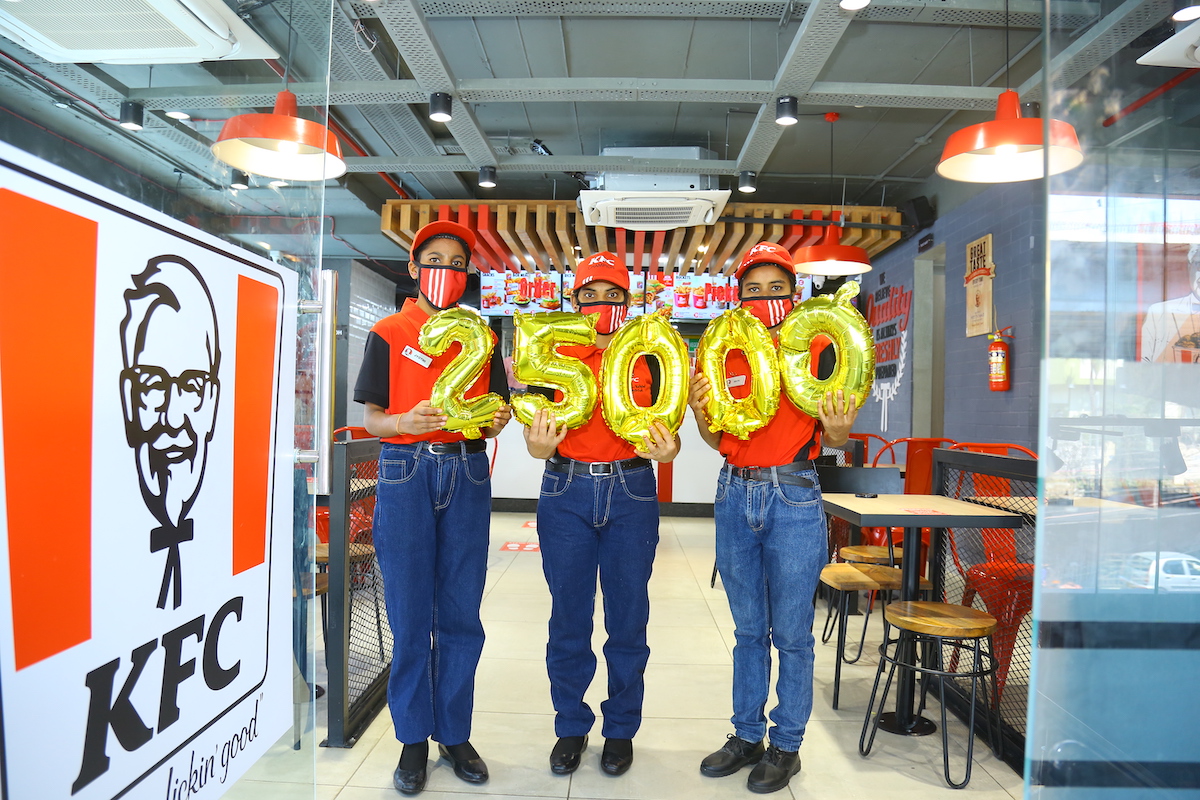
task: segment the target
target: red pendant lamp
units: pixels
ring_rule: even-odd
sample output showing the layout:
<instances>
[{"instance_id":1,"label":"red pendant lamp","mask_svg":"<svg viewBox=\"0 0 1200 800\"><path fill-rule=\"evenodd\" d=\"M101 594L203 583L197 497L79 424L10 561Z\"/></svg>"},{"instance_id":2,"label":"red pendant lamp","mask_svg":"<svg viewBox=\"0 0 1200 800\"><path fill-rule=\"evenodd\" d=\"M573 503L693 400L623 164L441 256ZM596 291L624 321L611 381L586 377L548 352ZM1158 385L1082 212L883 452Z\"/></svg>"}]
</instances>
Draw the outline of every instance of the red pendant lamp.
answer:
<instances>
[{"instance_id":1,"label":"red pendant lamp","mask_svg":"<svg viewBox=\"0 0 1200 800\"><path fill-rule=\"evenodd\" d=\"M1070 170L1082 164L1083 154L1074 128L1068 123L1052 119L1045 121L1039 118L1022 118L1018 94L1008 87L1009 53L1009 4L1005 1L1005 71L1006 89L998 98L995 119L968 127L954 133L948 138L936 170L940 176L957 181L979 183L1004 183L1038 179Z\"/></svg>"},{"instance_id":2,"label":"red pendant lamp","mask_svg":"<svg viewBox=\"0 0 1200 800\"><path fill-rule=\"evenodd\" d=\"M227 120L211 150L217 158L232 167L254 174L291 181L319 181L339 177L347 171L339 141L325 126L298 116L296 95L286 89L278 93L273 113L255 113L238 115Z\"/></svg>"},{"instance_id":3,"label":"red pendant lamp","mask_svg":"<svg viewBox=\"0 0 1200 800\"><path fill-rule=\"evenodd\" d=\"M820 243L812 246L799 248L792 257L797 272L813 275L826 276L843 276L864 274L871 271L872 267L866 250L860 247L840 244L842 226L836 224L829 224ZM833 175L833 149L834 143L832 123L841 118L837 112L829 112L824 115L826 120L831 123L830 134L830 163L831 223L840 222L842 211L832 211Z\"/></svg>"},{"instance_id":4,"label":"red pendant lamp","mask_svg":"<svg viewBox=\"0 0 1200 800\"><path fill-rule=\"evenodd\" d=\"M1021 117L1018 93L1007 89L999 96L995 119L959 130L948 138L936 171L940 176L953 180L977 183L1001 183L1031 180L1062 173L1082 164L1083 156L1075 130L1068 122L1048 119L1048 141L1045 135L1043 119Z\"/></svg>"}]
</instances>

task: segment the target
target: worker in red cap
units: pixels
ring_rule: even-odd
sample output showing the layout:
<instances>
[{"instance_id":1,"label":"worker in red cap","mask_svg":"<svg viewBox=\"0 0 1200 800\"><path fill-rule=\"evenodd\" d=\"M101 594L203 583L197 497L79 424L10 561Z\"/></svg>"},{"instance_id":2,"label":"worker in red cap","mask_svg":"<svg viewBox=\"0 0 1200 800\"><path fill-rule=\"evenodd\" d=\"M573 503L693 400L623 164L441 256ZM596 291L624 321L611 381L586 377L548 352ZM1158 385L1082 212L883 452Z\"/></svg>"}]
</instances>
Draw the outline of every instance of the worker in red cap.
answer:
<instances>
[{"instance_id":1,"label":"worker in red cap","mask_svg":"<svg viewBox=\"0 0 1200 800\"><path fill-rule=\"evenodd\" d=\"M488 779L487 767L470 743L475 673L485 638L479 614L485 578L491 513L490 467L484 439L467 440L462 433L441 430L449 418L429 402L434 382L460 352L459 345L436 357L423 353L418 344L421 327L436 312L456 306L465 289L475 234L468 228L449 220L426 224L416 233L410 251L409 275L417 282L418 297L406 300L400 311L379 321L370 331L353 399L365 404L364 424L370 434L381 438L374 522L374 544L383 577L387 612L394 642L387 694L396 737L405 746L392 779L398 792L415 795L425 787L430 737L439 743L439 754L453 765L454 773L465 782L482 783ZM491 390L507 395L502 363L493 350L493 364L464 395L473 398ZM496 437L511 417L507 404L497 411L483 435Z\"/></svg>"},{"instance_id":2,"label":"worker in red cap","mask_svg":"<svg viewBox=\"0 0 1200 800\"><path fill-rule=\"evenodd\" d=\"M608 696L601 706L605 741L600 766L608 775L623 775L633 761L632 740L642 722L643 674L650 654L645 635L649 616L648 585L660 532L656 479L650 461L669 462L678 454L679 441L660 421L653 424L646 450L637 450L607 427L598 402L591 419L575 429L560 428L553 413L539 411L524 432L530 455L547 460L536 514L544 574L552 597L547 662L558 739L549 756L552 773L566 776L577 769L596 715L583 698L596 672L597 659L591 645L597 576L603 593ZM559 353L584 361L598 380L604 350L627 316L630 300L628 268L613 252L599 252L581 261L576 271L572 300L579 313L599 315L595 345L561 347ZM651 405L657 382L645 359L639 359L634 368L632 395L640 405Z\"/></svg>"},{"instance_id":3,"label":"worker in red cap","mask_svg":"<svg viewBox=\"0 0 1200 800\"><path fill-rule=\"evenodd\" d=\"M693 377L689 399L702 439L725 456L716 491L715 515L717 564L735 625L732 733L723 747L701 760L700 772L709 777L728 776L753 763L747 784L751 791L765 793L783 789L801 768L798 752L813 705L813 598L821 570L827 560L827 532L818 479L811 460L820 454L822 437L829 446L846 442L857 413L856 397L826 395L816 420L804 413L783 392L774 418L743 441L728 433L710 431L704 410L711 390L710 376L698 373ZM761 242L747 250L736 271L740 304L764 324L776 342L781 324L793 308L796 278L789 252L775 243ZM747 396L753 379L745 355L735 349L726 361L726 384L735 399ZM772 645L778 651L777 704L770 714L769 746L764 746Z\"/></svg>"}]
</instances>

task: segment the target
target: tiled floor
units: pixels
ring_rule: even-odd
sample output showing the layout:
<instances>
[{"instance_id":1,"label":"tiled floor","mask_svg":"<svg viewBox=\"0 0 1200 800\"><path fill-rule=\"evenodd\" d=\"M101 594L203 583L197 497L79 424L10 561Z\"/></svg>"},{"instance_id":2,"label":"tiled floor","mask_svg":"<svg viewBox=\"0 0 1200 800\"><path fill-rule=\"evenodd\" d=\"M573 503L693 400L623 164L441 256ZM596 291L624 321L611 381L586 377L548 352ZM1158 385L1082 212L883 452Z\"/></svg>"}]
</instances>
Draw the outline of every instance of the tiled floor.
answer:
<instances>
[{"instance_id":1,"label":"tiled floor","mask_svg":"<svg viewBox=\"0 0 1200 800\"><path fill-rule=\"evenodd\" d=\"M635 742L635 763L626 775L613 779L599 770L599 723L580 769L570 777L553 776L546 761L555 739L544 656L549 600L537 553L499 551L502 542L536 541L536 532L521 525L532 515L493 514L489 572L482 613L488 638L478 673L472 741L489 765L491 780L477 787L458 780L445 762L432 762L424 800L445 800L473 793L499 800L518 798L698 799L754 796L744 786L749 770L721 779L704 778L698 771L699 759L721 745L729 732L732 622L720 585L708 587L713 560L713 520L665 517L652 582L649 638L652 654L646 675L645 720ZM858 756L857 742L874 670L874 659L843 669L840 711L831 710L834 646L817 644L814 710L801 751L803 770L777 797L897 800L968 795L988 800L1021 798L1022 779L979 743L972 781L963 793L947 788L942 779L940 737L904 738L881 733L869 759ZM317 800L395 800L390 777L401 752L385 709L352 750L306 747L298 752L281 742L226 796L259 799L313 797L312 780L315 773ZM961 768L965 727L952 721L952 767ZM605 684L603 658L587 701L598 710ZM323 738L324 701L317 702L318 732L305 743ZM596 651L602 642L602 623L597 619ZM877 618L872 618L872 632L878 640Z\"/></svg>"}]
</instances>

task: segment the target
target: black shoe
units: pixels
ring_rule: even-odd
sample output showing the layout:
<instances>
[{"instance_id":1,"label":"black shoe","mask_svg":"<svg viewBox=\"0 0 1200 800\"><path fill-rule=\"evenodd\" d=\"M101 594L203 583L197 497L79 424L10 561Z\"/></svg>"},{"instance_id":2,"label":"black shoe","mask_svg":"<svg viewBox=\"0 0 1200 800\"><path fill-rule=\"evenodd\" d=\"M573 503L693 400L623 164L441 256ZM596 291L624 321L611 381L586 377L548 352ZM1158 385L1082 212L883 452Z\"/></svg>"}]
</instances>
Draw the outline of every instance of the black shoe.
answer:
<instances>
[{"instance_id":1,"label":"black shoe","mask_svg":"<svg viewBox=\"0 0 1200 800\"><path fill-rule=\"evenodd\" d=\"M588 736L560 737L550 755L550 766L553 773L559 775L565 775L575 772L579 765L582 753L586 748L588 741Z\"/></svg>"},{"instance_id":2,"label":"black shoe","mask_svg":"<svg viewBox=\"0 0 1200 800\"><path fill-rule=\"evenodd\" d=\"M477 784L486 782L489 777L487 766L470 743L468 741L460 744L448 746L439 743L439 755L450 762L457 777L464 781Z\"/></svg>"},{"instance_id":3,"label":"black shoe","mask_svg":"<svg viewBox=\"0 0 1200 800\"><path fill-rule=\"evenodd\" d=\"M766 793L774 792L787 786L791 778L801 770L801 763L797 751L784 751L770 745L748 778L747 787L751 792Z\"/></svg>"},{"instance_id":4,"label":"black shoe","mask_svg":"<svg viewBox=\"0 0 1200 800\"><path fill-rule=\"evenodd\" d=\"M425 787L427 778L428 741L415 744L404 745L400 759L393 776L393 784L395 789L402 794L409 795L419 794Z\"/></svg>"},{"instance_id":5,"label":"black shoe","mask_svg":"<svg viewBox=\"0 0 1200 800\"><path fill-rule=\"evenodd\" d=\"M625 773L631 765L633 760L632 739L621 739L607 738L605 742L601 760L601 768L607 775L618 776Z\"/></svg>"},{"instance_id":6,"label":"black shoe","mask_svg":"<svg viewBox=\"0 0 1200 800\"><path fill-rule=\"evenodd\" d=\"M726 743L721 749L704 758L701 763L700 770L701 774L710 777L723 777L736 773L746 765L759 763L765 749L762 741L753 743L730 734Z\"/></svg>"}]
</instances>

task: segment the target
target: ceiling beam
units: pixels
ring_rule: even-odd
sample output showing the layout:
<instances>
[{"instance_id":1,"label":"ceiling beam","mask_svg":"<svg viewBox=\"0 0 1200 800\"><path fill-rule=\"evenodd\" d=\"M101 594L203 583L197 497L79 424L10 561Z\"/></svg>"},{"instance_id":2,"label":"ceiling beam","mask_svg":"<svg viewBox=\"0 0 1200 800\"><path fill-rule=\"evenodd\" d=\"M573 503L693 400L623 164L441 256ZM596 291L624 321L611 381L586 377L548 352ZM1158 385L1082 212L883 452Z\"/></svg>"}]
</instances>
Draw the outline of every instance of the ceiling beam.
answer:
<instances>
[{"instance_id":1,"label":"ceiling beam","mask_svg":"<svg viewBox=\"0 0 1200 800\"><path fill-rule=\"evenodd\" d=\"M389 2L378 7L377 14L417 82L426 93L439 92L455 93L456 84L437 43L429 29L417 0L405 0L401 2ZM452 135L476 167L496 164L496 155L472 110L455 97L453 101L452 118L446 125Z\"/></svg>"},{"instance_id":2,"label":"ceiling beam","mask_svg":"<svg viewBox=\"0 0 1200 800\"><path fill-rule=\"evenodd\" d=\"M554 156L518 155L514 156L496 156L494 163L499 171L520 172L616 172L627 173L650 172L656 174L735 174L737 165L734 161L651 158L636 158L616 156ZM405 159L372 157L370 158L346 158L347 172L405 171L413 173L471 171L476 168L476 163L470 156L442 156L433 158Z\"/></svg>"},{"instance_id":3,"label":"ceiling beam","mask_svg":"<svg viewBox=\"0 0 1200 800\"><path fill-rule=\"evenodd\" d=\"M1059 89L1070 87L1143 33L1164 20L1173 8L1171 0L1126 0L1121 5L1084 33L1050 61L1049 75L1052 88ZM1039 101L1043 99L1043 70L1039 70L1017 89L1022 101Z\"/></svg>"},{"instance_id":4,"label":"ceiling beam","mask_svg":"<svg viewBox=\"0 0 1200 800\"><path fill-rule=\"evenodd\" d=\"M809 4L800 0L647 0L641 2L621 2L616 12L613 3L602 0L478 0L466 4L460 0L421 0L420 7L426 18L549 16L571 18L603 17L618 13L625 16L642 17L740 19L769 19L782 21L805 12ZM1004 0L940 0L934 4L923 0L875 0L858 14L858 19L940 25L1004 28ZM1100 3L1082 0L1055 2L1056 21L1072 30L1100 16ZM1014 28L1040 29L1043 10L1039 0L1016 0L1010 3L1010 25ZM377 16L376 4L357 0L351 4L357 16L366 18Z\"/></svg>"},{"instance_id":5,"label":"ceiling beam","mask_svg":"<svg viewBox=\"0 0 1200 800\"><path fill-rule=\"evenodd\" d=\"M463 103L590 102L672 102L765 104L773 101L777 91L773 81L747 80L585 78L519 78L460 80L454 92ZM817 81L799 98L802 105L863 105L887 107L986 110L995 102L995 90L969 86ZM130 89L127 98L139 101L148 109L163 110L181 107L223 109L271 107L282 84L269 83L212 86ZM427 103L428 95L415 80L380 80L330 81L328 102L333 106L346 105L365 106ZM303 106L325 106L325 82L295 82L288 85Z\"/></svg>"},{"instance_id":6,"label":"ceiling beam","mask_svg":"<svg viewBox=\"0 0 1200 800\"><path fill-rule=\"evenodd\" d=\"M773 92L776 96L801 95L810 91L853 17L853 13L839 9L838 0L817 0L809 5L795 37L776 75ZM769 99L760 108L753 125L738 157L738 170L762 171L785 128L774 122L775 109L773 100Z\"/></svg>"}]
</instances>

